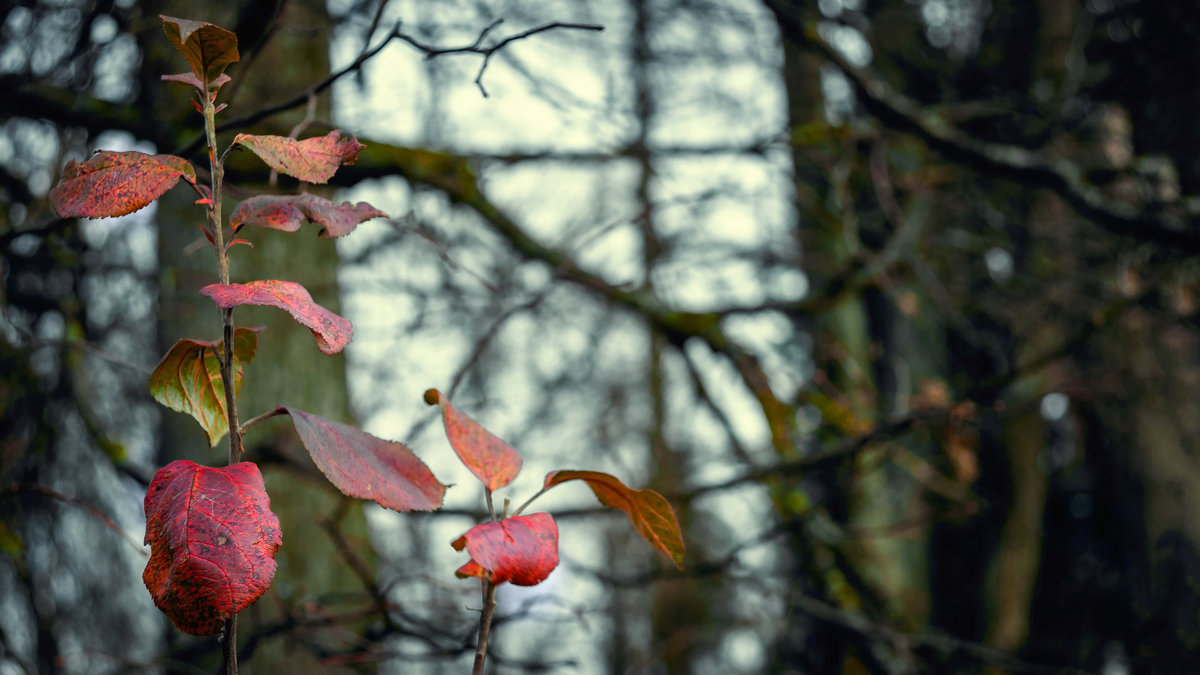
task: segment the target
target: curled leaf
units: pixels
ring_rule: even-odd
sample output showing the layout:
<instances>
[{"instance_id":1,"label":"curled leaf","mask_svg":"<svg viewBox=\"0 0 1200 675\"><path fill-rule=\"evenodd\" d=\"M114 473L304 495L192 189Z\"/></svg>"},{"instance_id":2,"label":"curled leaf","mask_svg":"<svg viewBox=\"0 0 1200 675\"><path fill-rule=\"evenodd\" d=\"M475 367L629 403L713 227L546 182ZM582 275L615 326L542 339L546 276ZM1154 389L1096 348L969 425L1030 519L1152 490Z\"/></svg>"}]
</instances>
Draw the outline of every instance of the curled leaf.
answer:
<instances>
[{"instance_id":1,"label":"curled leaf","mask_svg":"<svg viewBox=\"0 0 1200 675\"><path fill-rule=\"evenodd\" d=\"M359 153L364 147L353 135L345 134L339 130L333 130L323 137L314 137L301 141L283 136L239 134L235 137L233 143L249 149L269 166L277 171L310 183L326 183L342 164L351 165L355 163Z\"/></svg>"},{"instance_id":2,"label":"curled leaf","mask_svg":"<svg viewBox=\"0 0 1200 675\"><path fill-rule=\"evenodd\" d=\"M195 185L196 179L194 168L184 159L171 155L151 155L135 151L119 152L100 151L81 164L71 159L64 168L61 180L47 195L54 210L61 218L78 217L99 218L125 215L145 207L177 184L180 177Z\"/></svg>"},{"instance_id":3,"label":"curled leaf","mask_svg":"<svg viewBox=\"0 0 1200 675\"><path fill-rule=\"evenodd\" d=\"M398 442L384 440L350 426L292 408L282 407L276 409L289 415L303 444L322 473L343 493L352 497L372 500L387 508L399 511L431 511L440 507L446 489L428 468L409 448Z\"/></svg>"},{"instance_id":4,"label":"curled leaf","mask_svg":"<svg viewBox=\"0 0 1200 675\"><path fill-rule=\"evenodd\" d=\"M604 472L563 470L549 473L545 478L543 490L570 480L584 480L602 504L622 510L627 514L637 530L648 542L670 557L675 564L682 569L682 561L685 550L681 529L673 510L667 500L658 493L648 489L636 490L628 487L615 477Z\"/></svg>"},{"instance_id":5,"label":"curled leaf","mask_svg":"<svg viewBox=\"0 0 1200 675\"><path fill-rule=\"evenodd\" d=\"M545 579L558 565L557 525L549 514L540 513L527 516L517 516L494 522L486 522L474 527L451 543L454 549L460 551L465 547L471 559L455 572L460 578L473 577L485 578L496 584L507 582L522 586L536 585Z\"/></svg>"},{"instance_id":6,"label":"curled leaf","mask_svg":"<svg viewBox=\"0 0 1200 675\"><path fill-rule=\"evenodd\" d=\"M254 197L242 201L230 216L230 223L235 231L246 225L265 227L290 232L298 232L303 224L311 222L320 226L319 236L327 238L339 237L350 233L361 223L376 217L386 217L386 214L363 202L352 205L347 202L338 204L310 193L291 196L266 195Z\"/></svg>"},{"instance_id":7,"label":"curled leaf","mask_svg":"<svg viewBox=\"0 0 1200 675\"><path fill-rule=\"evenodd\" d=\"M165 34L180 53L184 56L198 81L214 83L227 66L240 60L237 45L237 36L233 32L209 23L160 15ZM202 84L199 89L204 90Z\"/></svg>"},{"instance_id":8,"label":"curled leaf","mask_svg":"<svg viewBox=\"0 0 1200 675\"><path fill-rule=\"evenodd\" d=\"M239 284L211 284L200 289L201 293L214 301L220 308L227 309L241 305L267 305L286 310L300 323L310 329L317 341L319 347L325 354L333 354L342 350L350 341L352 334L352 325L350 321L335 314L315 303L306 289L298 283L278 280L262 280Z\"/></svg>"},{"instance_id":9,"label":"curled leaf","mask_svg":"<svg viewBox=\"0 0 1200 675\"><path fill-rule=\"evenodd\" d=\"M211 342L186 339L177 342L160 361L149 379L149 390L156 401L174 410L190 414L206 432L210 445L214 446L228 431L225 391L220 375L220 366L216 355L223 352L223 341ZM237 328L234 333L233 347L234 365L233 372L235 394L240 388L243 377L244 364L253 358L257 349L257 334L262 328Z\"/></svg>"},{"instance_id":10,"label":"curled leaf","mask_svg":"<svg viewBox=\"0 0 1200 675\"><path fill-rule=\"evenodd\" d=\"M510 483L517 476L522 464L522 458L516 450L469 417L455 409L437 390L431 389L425 392L425 401L431 405L440 405L448 439L459 458L483 483L490 492Z\"/></svg>"},{"instance_id":11,"label":"curled leaf","mask_svg":"<svg viewBox=\"0 0 1200 675\"><path fill-rule=\"evenodd\" d=\"M151 555L142 577L156 604L180 630L193 635L213 635L220 631L226 619L256 601L269 587L276 569L274 556L282 542L278 517L272 512L261 474L254 463L244 462L221 468L206 467L180 459L158 471L147 490L145 505L147 525L145 543L151 546Z\"/></svg>"}]
</instances>

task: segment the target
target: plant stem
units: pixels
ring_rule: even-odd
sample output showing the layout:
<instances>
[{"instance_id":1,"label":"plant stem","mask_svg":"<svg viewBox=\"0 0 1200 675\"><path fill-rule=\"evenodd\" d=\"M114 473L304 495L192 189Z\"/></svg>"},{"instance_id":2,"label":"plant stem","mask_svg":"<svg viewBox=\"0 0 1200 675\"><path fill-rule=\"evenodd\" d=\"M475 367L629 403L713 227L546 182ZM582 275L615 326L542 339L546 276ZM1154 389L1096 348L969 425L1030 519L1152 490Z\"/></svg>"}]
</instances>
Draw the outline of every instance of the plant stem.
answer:
<instances>
[{"instance_id":1,"label":"plant stem","mask_svg":"<svg viewBox=\"0 0 1200 675\"><path fill-rule=\"evenodd\" d=\"M230 284L229 264L222 223L222 196L223 162L219 160L217 152L214 95L208 93L206 81L203 96L203 111L211 174L211 203L208 209L209 223L217 255L220 284ZM231 308L221 310L223 334L223 354L220 360L220 373L225 396L229 442L228 464L232 465L240 461L242 453L241 431L239 427L236 400L233 355L234 326ZM237 653L237 617L235 613L226 622L222 648L226 675L238 675Z\"/></svg>"},{"instance_id":2,"label":"plant stem","mask_svg":"<svg viewBox=\"0 0 1200 675\"><path fill-rule=\"evenodd\" d=\"M480 621L480 627L478 637L473 669L473 675L483 675L488 642L490 637L490 629L496 604L495 599L496 584L486 580L483 595L483 606Z\"/></svg>"},{"instance_id":3,"label":"plant stem","mask_svg":"<svg viewBox=\"0 0 1200 675\"><path fill-rule=\"evenodd\" d=\"M224 635L222 641L222 650L224 665L224 671L225 675L237 675L238 669L236 636L237 626L237 615L233 614L225 623Z\"/></svg>"}]
</instances>

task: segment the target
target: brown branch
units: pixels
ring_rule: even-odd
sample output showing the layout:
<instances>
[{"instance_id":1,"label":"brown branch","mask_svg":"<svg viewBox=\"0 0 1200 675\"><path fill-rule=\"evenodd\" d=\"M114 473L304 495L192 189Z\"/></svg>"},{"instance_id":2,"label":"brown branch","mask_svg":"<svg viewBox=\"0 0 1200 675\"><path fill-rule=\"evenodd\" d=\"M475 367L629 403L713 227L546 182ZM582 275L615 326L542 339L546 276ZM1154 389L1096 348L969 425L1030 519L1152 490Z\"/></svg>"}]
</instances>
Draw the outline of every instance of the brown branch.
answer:
<instances>
[{"instance_id":1,"label":"brown branch","mask_svg":"<svg viewBox=\"0 0 1200 675\"><path fill-rule=\"evenodd\" d=\"M26 493L37 493L84 508L94 516L102 521L108 527L117 533L137 551L142 557L149 557L144 547L97 508L84 500L64 494L42 485L25 483L11 485L6 491L13 494Z\"/></svg>"},{"instance_id":2,"label":"brown branch","mask_svg":"<svg viewBox=\"0 0 1200 675\"><path fill-rule=\"evenodd\" d=\"M1157 212L1111 198L1086 180L1084 170L1075 163L1021 147L980 140L958 129L936 115L927 113L918 103L895 90L871 70L853 65L831 44L819 35L815 24L803 20L776 0L768 0L767 4L777 16L785 39L813 48L840 69L850 81L866 109L885 124L914 134L946 157L982 171L1054 191L1080 213L1117 235L1155 241L1164 246L1183 249L1191 253L1200 252L1200 234L1193 228L1174 223ZM1188 214L1193 221L1198 215L1193 207Z\"/></svg>"},{"instance_id":3,"label":"brown branch","mask_svg":"<svg viewBox=\"0 0 1200 675\"><path fill-rule=\"evenodd\" d=\"M362 51L355 60L341 69L330 74L290 99L231 120L217 127L218 132L245 128L285 111L305 105L309 99L323 92L340 79L361 69L364 64L380 52L394 40L404 41L425 54L427 59L443 55L462 53L472 53L484 56L484 60L475 81L486 98L487 94L481 81L485 69L493 54L514 42L542 32L557 29L572 29L600 31L605 27L597 25L555 22L536 27L508 37L489 47L482 47L481 43L490 31L498 25L497 21L484 29L472 44L464 47L440 48L426 45L402 32L399 23L376 47ZM200 135L174 153L187 158L200 149L206 140Z\"/></svg>"}]
</instances>

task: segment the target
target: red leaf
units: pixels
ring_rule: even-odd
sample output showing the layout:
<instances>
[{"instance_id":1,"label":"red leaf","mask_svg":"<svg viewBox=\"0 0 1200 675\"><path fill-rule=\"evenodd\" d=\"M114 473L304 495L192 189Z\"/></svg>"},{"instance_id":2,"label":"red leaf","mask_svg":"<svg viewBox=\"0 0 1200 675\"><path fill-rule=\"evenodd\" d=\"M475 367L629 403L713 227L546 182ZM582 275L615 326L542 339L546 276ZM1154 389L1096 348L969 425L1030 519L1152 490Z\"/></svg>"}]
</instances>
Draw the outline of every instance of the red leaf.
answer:
<instances>
[{"instance_id":1,"label":"red leaf","mask_svg":"<svg viewBox=\"0 0 1200 675\"><path fill-rule=\"evenodd\" d=\"M489 491L493 491L510 483L517 476L523 460L517 451L466 415L453 408L448 400L435 389L425 391L424 398L429 405L441 404L447 438L462 462L480 479Z\"/></svg>"},{"instance_id":2,"label":"red leaf","mask_svg":"<svg viewBox=\"0 0 1200 675\"><path fill-rule=\"evenodd\" d=\"M176 411L187 413L197 420L207 434L210 445L214 446L228 431L225 395L217 354L223 351L223 341L211 342L184 339L176 343L162 359L150 377L149 389L155 400ZM233 372L235 394L242 384L244 365L254 357L257 347L257 334L262 328L236 328L233 342L234 366Z\"/></svg>"},{"instance_id":3,"label":"red leaf","mask_svg":"<svg viewBox=\"0 0 1200 675\"><path fill-rule=\"evenodd\" d=\"M145 542L151 546L151 556L142 577L156 604L181 631L196 635L216 635L226 619L256 601L269 586L276 570L274 556L282 541L279 520L271 510L261 474L254 463L244 462L221 468L210 468L179 459L157 472L144 498L147 523Z\"/></svg>"},{"instance_id":4,"label":"red leaf","mask_svg":"<svg viewBox=\"0 0 1200 675\"><path fill-rule=\"evenodd\" d=\"M267 305L286 310L300 323L309 328L316 338L319 347L325 354L333 354L342 350L350 341L352 334L351 322L314 303L306 289L298 283L278 280L263 280L240 284L212 284L199 289L202 294L212 299L220 308L227 309L241 305Z\"/></svg>"},{"instance_id":5,"label":"red leaf","mask_svg":"<svg viewBox=\"0 0 1200 675\"><path fill-rule=\"evenodd\" d=\"M223 72L227 66L240 60L237 47L237 37L233 32L209 23L175 18L159 14L166 35L179 52L184 56L197 80L214 83Z\"/></svg>"},{"instance_id":6,"label":"red leaf","mask_svg":"<svg viewBox=\"0 0 1200 675\"><path fill-rule=\"evenodd\" d=\"M325 183L333 176L339 166L354 164L360 151L365 147L353 136L334 129L323 137L315 137L299 141L288 137L264 135L238 134L233 142L249 149L273 169L310 183Z\"/></svg>"},{"instance_id":7,"label":"red leaf","mask_svg":"<svg viewBox=\"0 0 1200 675\"><path fill-rule=\"evenodd\" d=\"M172 81L190 85L204 93L204 86L195 73L184 73L167 75L163 75L159 78L164 81ZM209 92L216 92L223 85L231 81L232 78L226 74L222 74L208 84Z\"/></svg>"},{"instance_id":8,"label":"red leaf","mask_svg":"<svg viewBox=\"0 0 1200 675\"><path fill-rule=\"evenodd\" d=\"M382 506L399 511L432 511L440 507L445 489L428 468L412 451L401 443L384 440L350 426L288 407L277 408L290 415L301 441L318 467L337 488L348 496L376 501Z\"/></svg>"},{"instance_id":9,"label":"red leaf","mask_svg":"<svg viewBox=\"0 0 1200 675\"><path fill-rule=\"evenodd\" d=\"M670 504L658 493L648 489L635 490L626 486L617 478L606 473L591 471L574 471L567 470L551 472L545 477L543 490L564 482L578 479L586 482L602 504L623 510L633 523L638 532L649 542L672 559L681 570L685 550L681 529Z\"/></svg>"},{"instance_id":10,"label":"red leaf","mask_svg":"<svg viewBox=\"0 0 1200 675\"><path fill-rule=\"evenodd\" d=\"M82 164L70 160L64 168L61 181L47 195L56 213L62 218L77 217L101 218L125 215L145 207L175 185L181 177L195 185L196 177L194 169L185 159L171 155L150 155L136 151L118 152L101 151L96 153Z\"/></svg>"},{"instance_id":11,"label":"red leaf","mask_svg":"<svg viewBox=\"0 0 1200 675\"><path fill-rule=\"evenodd\" d=\"M516 585L531 586L542 582L558 565L558 533L556 523L549 514L539 513L527 516L517 516L477 525L453 542L452 546L460 552L465 546L472 559L455 572L461 578L472 576L483 578L497 584L509 581Z\"/></svg>"},{"instance_id":12,"label":"red leaf","mask_svg":"<svg viewBox=\"0 0 1200 675\"><path fill-rule=\"evenodd\" d=\"M361 223L369 219L388 216L363 201L353 205L348 202L336 204L329 200L309 194L291 196L279 196L267 195L255 197L242 201L230 216L230 224L236 231L245 225L253 225L297 233L305 222L312 222L322 226L319 235L326 238L343 236L350 233Z\"/></svg>"}]
</instances>

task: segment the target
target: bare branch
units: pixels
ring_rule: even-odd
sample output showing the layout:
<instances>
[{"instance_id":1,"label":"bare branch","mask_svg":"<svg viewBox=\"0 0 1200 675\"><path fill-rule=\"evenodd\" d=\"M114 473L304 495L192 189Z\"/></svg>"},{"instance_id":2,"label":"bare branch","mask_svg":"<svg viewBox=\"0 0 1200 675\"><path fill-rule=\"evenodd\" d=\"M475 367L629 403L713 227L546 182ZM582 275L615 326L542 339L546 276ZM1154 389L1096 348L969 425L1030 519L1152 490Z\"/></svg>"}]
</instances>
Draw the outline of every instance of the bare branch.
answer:
<instances>
[{"instance_id":1,"label":"bare branch","mask_svg":"<svg viewBox=\"0 0 1200 675\"><path fill-rule=\"evenodd\" d=\"M1114 199L1086 180L1083 168L1072 162L1018 146L988 142L975 138L925 110L916 102L894 89L869 69L854 66L831 44L820 35L814 23L807 22L772 0L767 2L778 18L786 38L814 48L841 70L851 82L866 108L884 123L914 134L947 157L983 171L1052 190L1057 193L1080 213L1117 235L1155 241L1164 246L1180 248L1193 253L1200 251L1200 235L1186 223L1175 223L1156 211ZM1197 217L1196 208L1189 208L1187 216L1194 221ZM1181 200L1180 204L1185 206L1195 200Z\"/></svg>"},{"instance_id":2,"label":"bare branch","mask_svg":"<svg viewBox=\"0 0 1200 675\"><path fill-rule=\"evenodd\" d=\"M365 50L352 62L343 68L334 72L290 99L229 121L219 126L216 131L221 132L247 127L285 111L305 105L310 98L323 92L344 76L357 71L369 60L379 53L394 40L399 40L407 43L425 54L427 59L449 54L470 53L481 55L484 59L475 81L484 97L488 95L482 84L482 76L492 56L512 43L549 30L562 29L601 31L605 27L598 25L555 22L536 27L507 37L488 47L483 47L482 43L486 37L502 20L498 20L483 29L474 42L469 46L445 48L429 46L402 32L400 23L376 46ZM195 153L205 141L202 135L174 153L186 157Z\"/></svg>"}]
</instances>

